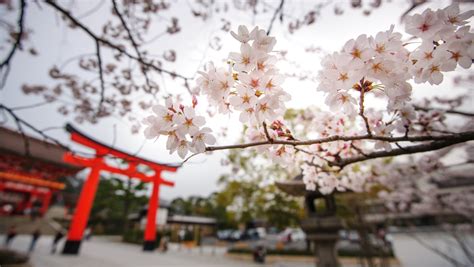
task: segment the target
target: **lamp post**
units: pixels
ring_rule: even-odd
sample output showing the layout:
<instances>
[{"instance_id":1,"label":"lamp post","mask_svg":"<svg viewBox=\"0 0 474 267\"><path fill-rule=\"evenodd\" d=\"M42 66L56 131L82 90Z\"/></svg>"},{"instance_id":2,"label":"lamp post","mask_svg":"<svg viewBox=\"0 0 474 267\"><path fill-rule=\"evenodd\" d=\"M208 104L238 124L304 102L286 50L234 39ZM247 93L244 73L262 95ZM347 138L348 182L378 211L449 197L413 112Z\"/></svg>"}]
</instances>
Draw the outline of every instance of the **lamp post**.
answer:
<instances>
[{"instance_id":1,"label":"lamp post","mask_svg":"<svg viewBox=\"0 0 474 267\"><path fill-rule=\"evenodd\" d=\"M325 196L318 191L311 191L307 190L302 180L302 175L298 175L292 181L276 182L277 187L290 195L304 197L306 218L301 223L301 227L306 234L308 240L314 244L315 252L315 263L317 267L335 267L340 266L337 257L336 245L339 236L338 234L339 230L343 229L343 224L341 219L336 216L335 192ZM320 205L316 205L316 200L322 200Z\"/></svg>"}]
</instances>

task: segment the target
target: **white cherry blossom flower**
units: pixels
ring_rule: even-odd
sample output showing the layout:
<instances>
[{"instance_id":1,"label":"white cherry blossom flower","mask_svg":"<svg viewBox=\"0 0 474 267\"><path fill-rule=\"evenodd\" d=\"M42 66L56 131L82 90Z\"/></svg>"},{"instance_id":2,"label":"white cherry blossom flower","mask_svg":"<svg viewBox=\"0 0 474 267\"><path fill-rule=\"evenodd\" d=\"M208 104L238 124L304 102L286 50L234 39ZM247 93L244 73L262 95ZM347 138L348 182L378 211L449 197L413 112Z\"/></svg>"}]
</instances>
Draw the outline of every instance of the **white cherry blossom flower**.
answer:
<instances>
[{"instance_id":1,"label":"white cherry blossom flower","mask_svg":"<svg viewBox=\"0 0 474 267\"><path fill-rule=\"evenodd\" d=\"M245 43L243 44L242 44L240 49L241 51L242 52L238 53L233 52L229 54L229 58L235 62L235 65L232 67L237 71L241 71L248 72L253 69L256 65L257 59L259 55L258 51L253 50L251 46L249 44Z\"/></svg>"},{"instance_id":2,"label":"white cherry blossom flower","mask_svg":"<svg viewBox=\"0 0 474 267\"><path fill-rule=\"evenodd\" d=\"M405 31L408 33L426 40L431 40L434 36L443 26L443 21L439 18L438 14L430 9L426 9L422 14L415 14L411 16L407 16L405 20L406 24Z\"/></svg>"},{"instance_id":3,"label":"white cherry blossom flower","mask_svg":"<svg viewBox=\"0 0 474 267\"><path fill-rule=\"evenodd\" d=\"M440 12L440 16L443 21L446 25L461 26L467 24L468 22L467 20L470 18L474 15L474 10L470 10L466 12L462 13L460 13L459 4L457 3L453 3L453 4L445 8Z\"/></svg>"},{"instance_id":4,"label":"white cherry blossom flower","mask_svg":"<svg viewBox=\"0 0 474 267\"><path fill-rule=\"evenodd\" d=\"M270 37L267 35L265 30L261 29L256 32L255 39L252 45L252 47L256 49L257 50L264 52L270 52L274 49L273 48L276 43L276 39L274 37Z\"/></svg>"},{"instance_id":5,"label":"white cherry blossom flower","mask_svg":"<svg viewBox=\"0 0 474 267\"><path fill-rule=\"evenodd\" d=\"M255 95L255 91L243 85L239 85L235 88L237 88L237 94L230 97L229 101L233 108L240 111L249 109L250 108L254 108L257 101L257 97Z\"/></svg>"},{"instance_id":6,"label":"white cherry blossom flower","mask_svg":"<svg viewBox=\"0 0 474 267\"><path fill-rule=\"evenodd\" d=\"M196 116L194 109L190 107L184 107L182 116L177 116L175 122L178 126L177 127L177 134L182 138L184 138L187 134L194 135L197 131L198 133L199 128L205 124L205 118L202 116Z\"/></svg>"},{"instance_id":7,"label":"white cherry blossom flower","mask_svg":"<svg viewBox=\"0 0 474 267\"><path fill-rule=\"evenodd\" d=\"M212 130L208 127L204 127L201 129L193 135L191 146L190 150L194 152L195 153L200 153L205 152L206 146L207 145L212 145L216 143L216 141L215 137L211 134Z\"/></svg>"},{"instance_id":8,"label":"white cherry blossom flower","mask_svg":"<svg viewBox=\"0 0 474 267\"><path fill-rule=\"evenodd\" d=\"M256 34L258 30L258 27L256 27L249 33L248 27L241 25L238 28L238 33L236 33L232 31L230 33L233 37L239 41L239 42L246 43L255 38Z\"/></svg>"},{"instance_id":9,"label":"white cherry blossom flower","mask_svg":"<svg viewBox=\"0 0 474 267\"><path fill-rule=\"evenodd\" d=\"M360 35L356 40L352 39L346 42L346 43L343 48L343 51L348 54L349 54L352 62L362 65L364 62L372 57L374 52L373 51L369 46L369 40L366 35ZM358 66L360 65L355 65Z\"/></svg>"},{"instance_id":10,"label":"white cherry blossom flower","mask_svg":"<svg viewBox=\"0 0 474 267\"><path fill-rule=\"evenodd\" d=\"M325 102L330 108L333 111L343 110L345 114L352 116L355 115L356 111L355 106L357 103L354 97L353 97L347 93L342 91L336 93L330 94L326 97L326 101Z\"/></svg>"}]
</instances>

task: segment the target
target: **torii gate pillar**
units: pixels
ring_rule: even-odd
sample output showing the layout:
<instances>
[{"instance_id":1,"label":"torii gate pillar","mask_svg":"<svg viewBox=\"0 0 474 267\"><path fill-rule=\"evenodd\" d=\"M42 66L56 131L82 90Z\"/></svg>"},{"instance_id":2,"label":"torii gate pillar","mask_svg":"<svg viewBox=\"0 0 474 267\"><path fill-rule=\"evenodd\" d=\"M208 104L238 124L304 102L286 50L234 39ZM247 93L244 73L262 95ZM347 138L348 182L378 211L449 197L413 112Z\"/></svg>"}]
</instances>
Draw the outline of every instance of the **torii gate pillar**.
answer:
<instances>
[{"instance_id":1,"label":"torii gate pillar","mask_svg":"<svg viewBox=\"0 0 474 267\"><path fill-rule=\"evenodd\" d=\"M144 235L144 239L143 250L146 251L152 251L155 249L156 237L156 214L159 207L159 188L160 186L158 182L153 182L152 194L149 199L149 202L147 214L147 221Z\"/></svg>"}]
</instances>

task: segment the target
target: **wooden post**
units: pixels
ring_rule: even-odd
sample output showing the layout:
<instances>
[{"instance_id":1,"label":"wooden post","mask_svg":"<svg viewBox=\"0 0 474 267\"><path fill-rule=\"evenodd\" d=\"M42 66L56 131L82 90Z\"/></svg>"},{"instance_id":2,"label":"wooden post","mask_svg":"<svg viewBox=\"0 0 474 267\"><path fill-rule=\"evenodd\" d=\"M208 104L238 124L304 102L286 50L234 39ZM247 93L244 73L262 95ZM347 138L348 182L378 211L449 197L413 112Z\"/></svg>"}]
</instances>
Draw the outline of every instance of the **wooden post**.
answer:
<instances>
[{"instance_id":1,"label":"wooden post","mask_svg":"<svg viewBox=\"0 0 474 267\"><path fill-rule=\"evenodd\" d=\"M152 251L155 249L156 237L156 218L157 210L159 207L159 191L160 183L158 179L153 182L152 193L150 197L149 202L147 216L147 220L146 227L144 235L144 239L143 250L146 251Z\"/></svg>"},{"instance_id":2,"label":"wooden post","mask_svg":"<svg viewBox=\"0 0 474 267\"><path fill-rule=\"evenodd\" d=\"M67 240L64 246L62 253L65 254L78 254L80 247L84 231L87 225L88 220L95 196L99 181L100 168L101 167L97 166L92 168L90 173L82 188L80 195L69 230ZM97 163L103 162L100 159Z\"/></svg>"}]
</instances>

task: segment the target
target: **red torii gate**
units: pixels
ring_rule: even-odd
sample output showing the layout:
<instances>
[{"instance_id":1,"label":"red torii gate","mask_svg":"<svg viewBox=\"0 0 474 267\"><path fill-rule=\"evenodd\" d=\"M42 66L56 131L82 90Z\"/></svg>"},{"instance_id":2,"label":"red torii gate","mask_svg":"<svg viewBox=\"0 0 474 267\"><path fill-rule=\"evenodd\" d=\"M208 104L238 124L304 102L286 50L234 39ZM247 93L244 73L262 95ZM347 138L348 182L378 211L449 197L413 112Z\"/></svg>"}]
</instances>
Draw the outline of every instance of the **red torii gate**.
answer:
<instances>
[{"instance_id":1,"label":"red torii gate","mask_svg":"<svg viewBox=\"0 0 474 267\"><path fill-rule=\"evenodd\" d=\"M168 171L175 172L178 166L157 163L143 159L105 145L91 138L80 132L71 125L67 124L66 129L71 135L71 140L95 150L95 157L91 158L81 157L70 152L64 154L64 161L73 164L92 168L90 174L84 183L79 197L71 224L69 228L67 239L62 252L64 254L78 254L80 247L84 231L86 227L99 181L100 170L125 175L131 178L137 178L145 182L152 182L153 186L152 193L149 201L143 249L145 251L151 251L155 249L156 229L156 213L159 206L159 189L161 185L174 186L174 182L168 181L161 178L161 171ZM108 155L128 161L128 169L122 169L107 165L103 158ZM137 164L142 164L147 166L153 170L154 174L149 176L137 170Z\"/></svg>"}]
</instances>

